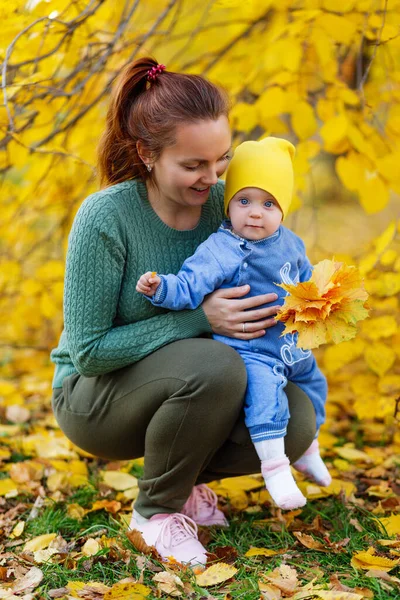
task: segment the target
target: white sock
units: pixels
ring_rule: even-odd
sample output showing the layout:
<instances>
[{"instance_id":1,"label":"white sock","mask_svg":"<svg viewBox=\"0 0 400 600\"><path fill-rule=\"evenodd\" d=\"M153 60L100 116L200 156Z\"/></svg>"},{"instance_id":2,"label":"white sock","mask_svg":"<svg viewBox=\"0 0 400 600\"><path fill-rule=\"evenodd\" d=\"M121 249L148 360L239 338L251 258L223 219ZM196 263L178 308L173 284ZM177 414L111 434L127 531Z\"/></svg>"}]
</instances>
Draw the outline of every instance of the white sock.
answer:
<instances>
[{"instance_id":1,"label":"white sock","mask_svg":"<svg viewBox=\"0 0 400 600\"><path fill-rule=\"evenodd\" d=\"M266 460L271 460L276 458L280 458L285 456L284 442L284 437L279 437L281 438L269 439L254 443L255 448L258 455L261 461Z\"/></svg>"},{"instance_id":2,"label":"white sock","mask_svg":"<svg viewBox=\"0 0 400 600\"><path fill-rule=\"evenodd\" d=\"M323 487L329 486L332 480L331 476L319 453L319 447L318 440L315 439L307 451L303 454L299 460L294 463L294 468L314 480L319 485Z\"/></svg>"},{"instance_id":3,"label":"white sock","mask_svg":"<svg viewBox=\"0 0 400 600\"><path fill-rule=\"evenodd\" d=\"M261 468L265 483L267 489L275 503L281 508L286 509L293 509L303 506L307 501L297 486L290 469L289 461L285 454L284 443L284 437L260 441L255 443L255 448L258 455L261 460Z\"/></svg>"},{"instance_id":4,"label":"white sock","mask_svg":"<svg viewBox=\"0 0 400 600\"><path fill-rule=\"evenodd\" d=\"M306 505L306 499L301 492L294 479L290 469L289 459L284 455L281 457L262 461L261 468L265 483L267 489L275 503L282 509L295 509Z\"/></svg>"}]
</instances>

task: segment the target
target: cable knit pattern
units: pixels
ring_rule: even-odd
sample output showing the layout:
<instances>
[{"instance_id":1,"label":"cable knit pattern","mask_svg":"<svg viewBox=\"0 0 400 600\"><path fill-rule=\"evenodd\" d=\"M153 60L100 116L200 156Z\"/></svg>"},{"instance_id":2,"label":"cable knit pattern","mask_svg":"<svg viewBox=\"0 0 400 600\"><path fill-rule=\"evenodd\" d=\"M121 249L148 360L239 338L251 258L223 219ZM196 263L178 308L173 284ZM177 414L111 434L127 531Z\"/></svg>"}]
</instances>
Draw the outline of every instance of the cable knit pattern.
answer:
<instances>
[{"instance_id":1,"label":"cable knit pattern","mask_svg":"<svg viewBox=\"0 0 400 600\"><path fill-rule=\"evenodd\" d=\"M51 359L56 365L53 387L61 387L64 377L75 372L88 377L110 372L136 362L168 343L181 339L195 337L211 330L202 308L173 312L154 306L135 290L137 280L141 274L149 270L165 273L177 273L185 259L193 254L199 244L217 229L223 217L223 203L224 183L220 181L212 187L208 201L203 207L199 224L192 230L179 231L166 226L153 210L147 198L146 185L140 180L132 180L117 184L88 196L82 204L76 216L70 233L66 264L64 299L64 328L57 348L52 351Z\"/></svg>"}]
</instances>

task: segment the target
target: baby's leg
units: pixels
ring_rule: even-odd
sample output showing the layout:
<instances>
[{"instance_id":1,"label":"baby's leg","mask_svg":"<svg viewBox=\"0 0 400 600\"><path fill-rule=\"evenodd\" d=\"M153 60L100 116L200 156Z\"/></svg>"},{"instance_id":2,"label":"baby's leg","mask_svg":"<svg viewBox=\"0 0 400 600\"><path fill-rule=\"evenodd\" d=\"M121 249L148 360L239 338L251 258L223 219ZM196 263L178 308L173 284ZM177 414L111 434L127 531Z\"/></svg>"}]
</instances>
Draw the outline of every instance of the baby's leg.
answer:
<instances>
[{"instance_id":1,"label":"baby's leg","mask_svg":"<svg viewBox=\"0 0 400 600\"><path fill-rule=\"evenodd\" d=\"M284 372L284 366L268 356L247 352L241 353L246 365L248 381L245 400L245 408L246 424L258 455L261 461L261 470L265 481L266 487L275 503L282 509L293 509L304 505L307 501L297 486L290 469L289 460L285 454L284 441L289 415L288 403L284 388L287 382Z\"/></svg>"},{"instance_id":2,"label":"baby's leg","mask_svg":"<svg viewBox=\"0 0 400 600\"><path fill-rule=\"evenodd\" d=\"M325 405L327 393L327 388L326 379L318 367L314 357L311 357L310 361L299 363L298 367L306 366L306 369L298 369L290 380L297 384L308 395L312 402L316 411L317 431L317 436L320 427L325 419ZM319 485L324 487L329 485L332 479L320 455L318 440L315 438L311 445L299 460L294 463L295 469L303 473L314 481Z\"/></svg>"},{"instance_id":3,"label":"baby's leg","mask_svg":"<svg viewBox=\"0 0 400 600\"><path fill-rule=\"evenodd\" d=\"M284 449L284 438L275 438L254 443L256 450L261 460L261 469L267 489L275 503L282 509L293 509L301 507L306 504L306 499L299 489L295 481L291 472L289 460L285 454Z\"/></svg>"},{"instance_id":4,"label":"baby's leg","mask_svg":"<svg viewBox=\"0 0 400 600\"><path fill-rule=\"evenodd\" d=\"M314 439L311 445L299 460L294 463L294 468L314 480L319 485L323 487L329 486L332 480L331 476L320 455L319 450L319 444L317 439Z\"/></svg>"}]
</instances>

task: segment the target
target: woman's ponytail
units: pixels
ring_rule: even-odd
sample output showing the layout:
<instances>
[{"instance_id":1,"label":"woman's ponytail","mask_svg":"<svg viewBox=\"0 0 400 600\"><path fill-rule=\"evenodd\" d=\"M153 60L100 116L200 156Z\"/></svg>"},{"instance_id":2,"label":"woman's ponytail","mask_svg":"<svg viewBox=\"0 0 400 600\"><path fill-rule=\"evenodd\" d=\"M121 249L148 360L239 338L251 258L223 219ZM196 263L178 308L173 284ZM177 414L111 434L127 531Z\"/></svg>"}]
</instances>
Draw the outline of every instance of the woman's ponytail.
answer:
<instances>
[{"instance_id":1,"label":"woman's ponytail","mask_svg":"<svg viewBox=\"0 0 400 600\"><path fill-rule=\"evenodd\" d=\"M147 81L147 72L153 67L157 65L156 61L150 58L142 58L126 66L119 75L114 85L106 119L106 127L99 142L98 151L98 166L101 186L111 185L129 179L145 175L145 169L143 163L137 154L136 141L131 135L129 122L135 100L146 91Z\"/></svg>"}]
</instances>

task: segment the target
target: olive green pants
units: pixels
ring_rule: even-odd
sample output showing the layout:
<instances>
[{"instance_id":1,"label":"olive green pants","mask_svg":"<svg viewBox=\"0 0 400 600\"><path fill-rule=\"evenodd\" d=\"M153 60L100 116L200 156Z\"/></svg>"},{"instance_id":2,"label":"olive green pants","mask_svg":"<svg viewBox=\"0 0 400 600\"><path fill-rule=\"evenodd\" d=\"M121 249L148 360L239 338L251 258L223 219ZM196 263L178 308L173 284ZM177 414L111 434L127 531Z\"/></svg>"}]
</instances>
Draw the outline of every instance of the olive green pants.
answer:
<instances>
[{"instance_id":1,"label":"olive green pants","mask_svg":"<svg viewBox=\"0 0 400 600\"><path fill-rule=\"evenodd\" d=\"M260 463L244 423L243 402L246 385L246 370L240 355L229 346L211 339L195 338L175 342L165 346L133 365L102 375L89 378L76 374L65 377L62 388L54 389L52 404L56 419L66 436L79 447L96 456L108 459L128 459L145 456L144 473L139 482L140 491L134 508L146 518L161 512L170 513L179 511L192 491L193 485L226 477L260 472ZM315 412L311 402L301 389L290 383L286 387L291 416L285 442L287 454L292 463L301 456L311 443L315 435Z\"/></svg>"}]
</instances>

